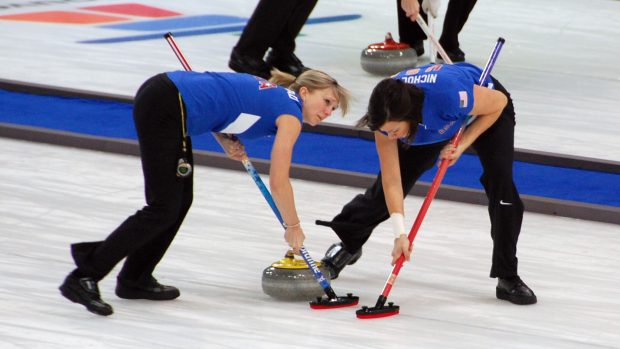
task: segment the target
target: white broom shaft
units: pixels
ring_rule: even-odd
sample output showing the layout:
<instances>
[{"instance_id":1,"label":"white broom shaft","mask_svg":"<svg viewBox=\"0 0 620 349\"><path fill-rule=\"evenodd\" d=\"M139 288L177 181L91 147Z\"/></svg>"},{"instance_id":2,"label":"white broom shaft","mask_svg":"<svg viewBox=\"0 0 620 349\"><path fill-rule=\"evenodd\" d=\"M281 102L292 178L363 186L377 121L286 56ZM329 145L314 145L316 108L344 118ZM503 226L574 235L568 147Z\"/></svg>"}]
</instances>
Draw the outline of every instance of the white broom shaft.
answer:
<instances>
[{"instance_id":1,"label":"white broom shaft","mask_svg":"<svg viewBox=\"0 0 620 349\"><path fill-rule=\"evenodd\" d=\"M430 30L428 26L424 20L420 15L418 15L416 21L418 24L422 29L429 39L430 39L437 49L444 62L451 64L453 63L439 42L434 35Z\"/></svg>"},{"instance_id":2,"label":"white broom shaft","mask_svg":"<svg viewBox=\"0 0 620 349\"><path fill-rule=\"evenodd\" d=\"M434 45L430 39L429 42L429 47L430 63L435 64L436 62L436 57L437 51ZM429 33L435 34L435 24L436 20L431 16L428 17L428 25L430 29Z\"/></svg>"}]
</instances>

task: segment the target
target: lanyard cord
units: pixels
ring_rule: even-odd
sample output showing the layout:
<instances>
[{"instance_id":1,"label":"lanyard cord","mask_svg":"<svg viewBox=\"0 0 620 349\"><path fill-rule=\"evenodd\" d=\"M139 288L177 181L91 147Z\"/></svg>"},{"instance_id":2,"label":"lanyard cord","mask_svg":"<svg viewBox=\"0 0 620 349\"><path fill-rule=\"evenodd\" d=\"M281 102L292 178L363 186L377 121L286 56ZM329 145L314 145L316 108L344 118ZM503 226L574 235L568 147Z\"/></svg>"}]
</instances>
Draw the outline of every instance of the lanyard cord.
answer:
<instances>
[{"instance_id":1,"label":"lanyard cord","mask_svg":"<svg viewBox=\"0 0 620 349\"><path fill-rule=\"evenodd\" d=\"M182 134L182 150L185 155L187 153L186 138L185 120L185 116L183 104L182 99L180 92L178 92L178 96L180 109L181 114Z\"/></svg>"}]
</instances>

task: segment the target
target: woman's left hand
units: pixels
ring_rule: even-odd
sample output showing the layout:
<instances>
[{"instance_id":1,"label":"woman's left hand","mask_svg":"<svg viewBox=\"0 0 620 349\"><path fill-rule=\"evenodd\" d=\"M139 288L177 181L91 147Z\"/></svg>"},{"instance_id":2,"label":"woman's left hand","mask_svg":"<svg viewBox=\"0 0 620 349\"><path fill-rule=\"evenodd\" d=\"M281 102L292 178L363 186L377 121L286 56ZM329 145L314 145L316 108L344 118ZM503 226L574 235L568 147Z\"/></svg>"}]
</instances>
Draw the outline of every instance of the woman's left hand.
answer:
<instances>
[{"instance_id":1,"label":"woman's left hand","mask_svg":"<svg viewBox=\"0 0 620 349\"><path fill-rule=\"evenodd\" d=\"M401 234L399 238L395 238L392 253L391 252L392 260L391 265L394 266L398 260L403 254L405 261L410 261L410 259L413 247L413 244L410 243L407 235Z\"/></svg>"},{"instance_id":2,"label":"woman's left hand","mask_svg":"<svg viewBox=\"0 0 620 349\"><path fill-rule=\"evenodd\" d=\"M457 162L464 150L465 149L460 146L455 147L453 143L447 143L441 151L439 157L442 160L446 160L450 161L448 166L451 166Z\"/></svg>"}]
</instances>

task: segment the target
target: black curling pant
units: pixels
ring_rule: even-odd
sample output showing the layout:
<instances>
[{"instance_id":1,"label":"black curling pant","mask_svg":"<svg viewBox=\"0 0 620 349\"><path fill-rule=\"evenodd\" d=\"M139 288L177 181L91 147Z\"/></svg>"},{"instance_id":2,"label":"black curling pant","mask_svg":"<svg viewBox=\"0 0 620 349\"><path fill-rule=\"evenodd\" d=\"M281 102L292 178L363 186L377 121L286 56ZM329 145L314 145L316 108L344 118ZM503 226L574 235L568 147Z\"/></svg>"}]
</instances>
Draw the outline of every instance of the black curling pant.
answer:
<instances>
[{"instance_id":1,"label":"black curling pant","mask_svg":"<svg viewBox=\"0 0 620 349\"><path fill-rule=\"evenodd\" d=\"M480 179L489 200L488 209L491 222L491 235L493 242L492 264L490 276L503 278L517 275L517 267L516 246L521 227L524 207L514 184L512 168L514 153L514 136L515 116L513 104L507 91L498 81L494 80L495 88L508 96L509 100L499 119L474 142L473 147L479 156L483 169L483 173ZM389 218L381 181L381 173L372 186L344 206L342 210L328 225L334 230L349 252L355 252L367 241L374 228L380 223ZM399 144L399 158L403 192L408 193L422 174L435 165L440 151L447 142L431 145L406 147Z\"/></svg>"},{"instance_id":2,"label":"black curling pant","mask_svg":"<svg viewBox=\"0 0 620 349\"><path fill-rule=\"evenodd\" d=\"M399 41L410 45L414 45L414 42L427 39L426 35L419 25L415 22L411 21L406 15L405 11L401 8L401 0L396 0L397 14L397 19L399 35ZM428 18L426 13L422 11L421 6L422 0L417 0L420 4L420 9L419 16L420 14L426 23Z\"/></svg>"},{"instance_id":3,"label":"black curling pant","mask_svg":"<svg viewBox=\"0 0 620 349\"><path fill-rule=\"evenodd\" d=\"M449 51L454 51L460 48L460 44L458 40L458 36L475 5L477 0L449 0L440 38L439 41L443 48Z\"/></svg>"},{"instance_id":4,"label":"black curling pant","mask_svg":"<svg viewBox=\"0 0 620 349\"><path fill-rule=\"evenodd\" d=\"M370 236L375 227L390 217L385 200L382 184L382 176L380 172L373 185L366 190L364 194L360 194L343 207L342 211L328 224L337 234L349 252L353 253L360 249ZM407 147L400 142L398 148L401 173L401 182L404 193L408 193L413 187L421 175L435 165L440 151L447 142L423 146Z\"/></svg>"},{"instance_id":5,"label":"black curling pant","mask_svg":"<svg viewBox=\"0 0 620 349\"><path fill-rule=\"evenodd\" d=\"M441 36L439 40L443 48L450 51L453 51L459 48L458 36L475 5L477 0L449 0L442 28ZM399 33L399 41L412 45L416 41L427 39L427 36L416 22L412 22L406 15L400 4L401 0L397 0L397 13ZM425 21L428 19L427 14L423 12L420 7L420 14ZM419 3L423 2L420 0Z\"/></svg>"},{"instance_id":6,"label":"black curling pant","mask_svg":"<svg viewBox=\"0 0 620 349\"><path fill-rule=\"evenodd\" d=\"M295 40L316 4L319 0L260 0L242 33L235 47L238 51L258 59L262 59L268 48L272 48L282 54L289 54L294 52L295 48Z\"/></svg>"},{"instance_id":7,"label":"black curling pant","mask_svg":"<svg viewBox=\"0 0 620 349\"><path fill-rule=\"evenodd\" d=\"M179 158L183 156L192 164L191 141L188 137L188 154L183 154L182 147L181 108L176 87L163 73L148 80L141 86L136 95L133 115L138 137L145 184L146 206L127 219L103 241L72 244L72 252L79 274L92 277L99 280L106 276L123 258L127 258L118 277L128 281L145 282L149 280L155 267L161 259L170 245L191 205L193 197L193 175L182 178L176 176L176 169Z\"/></svg>"}]
</instances>

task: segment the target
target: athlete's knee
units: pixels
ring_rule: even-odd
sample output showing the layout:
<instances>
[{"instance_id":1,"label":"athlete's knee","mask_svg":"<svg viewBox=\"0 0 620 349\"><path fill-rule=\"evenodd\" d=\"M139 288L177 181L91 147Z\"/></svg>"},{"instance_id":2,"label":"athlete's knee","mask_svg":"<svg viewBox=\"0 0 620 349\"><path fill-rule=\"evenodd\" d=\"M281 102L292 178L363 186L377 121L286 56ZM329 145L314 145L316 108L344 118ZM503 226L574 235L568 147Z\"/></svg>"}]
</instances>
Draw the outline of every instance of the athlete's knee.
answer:
<instances>
[{"instance_id":1,"label":"athlete's knee","mask_svg":"<svg viewBox=\"0 0 620 349\"><path fill-rule=\"evenodd\" d=\"M180 201L176 200L172 200L161 203L152 203L146 206L136 214L144 219L154 221L163 226L167 226L176 222L183 213L184 206Z\"/></svg>"}]
</instances>

